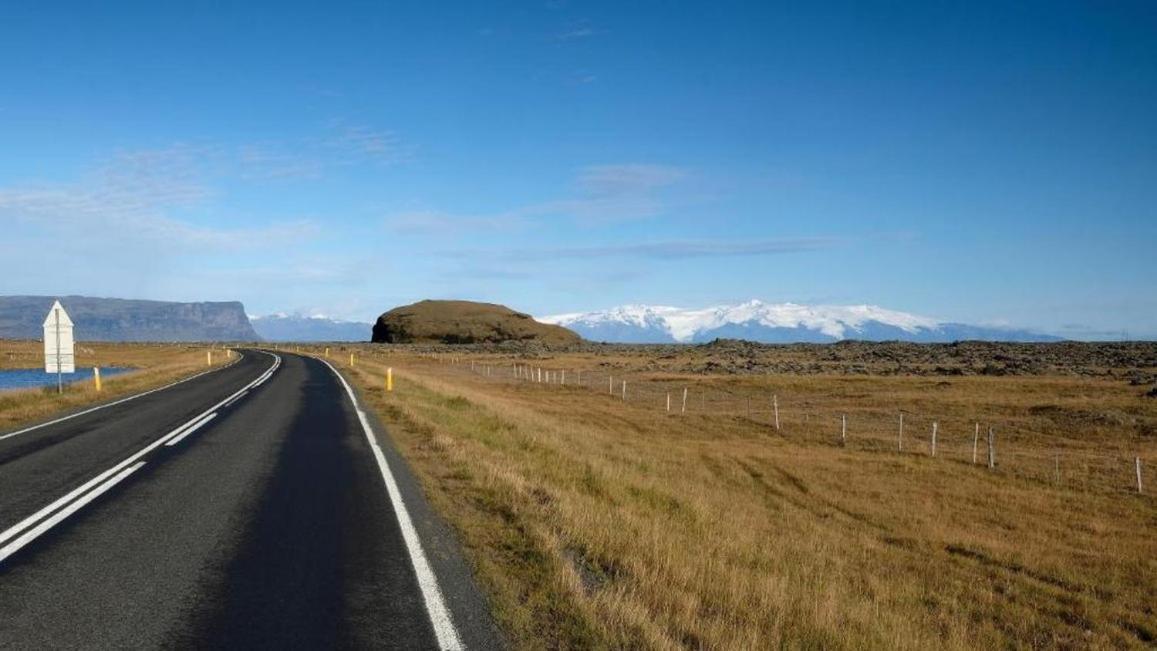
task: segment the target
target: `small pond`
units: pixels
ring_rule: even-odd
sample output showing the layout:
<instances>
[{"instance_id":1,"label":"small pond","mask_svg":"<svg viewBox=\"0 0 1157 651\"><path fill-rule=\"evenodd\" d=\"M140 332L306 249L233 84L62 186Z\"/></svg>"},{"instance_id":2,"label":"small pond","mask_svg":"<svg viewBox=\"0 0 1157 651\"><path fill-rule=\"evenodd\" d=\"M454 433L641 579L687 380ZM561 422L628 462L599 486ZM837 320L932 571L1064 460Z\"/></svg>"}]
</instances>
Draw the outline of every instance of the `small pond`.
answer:
<instances>
[{"instance_id":1,"label":"small pond","mask_svg":"<svg viewBox=\"0 0 1157 651\"><path fill-rule=\"evenodd\" d=\"M31 369L0 369L0 391L8 390L33 388L45 386L56 386L58 376L54 373L45 373L42 367ZM66 373L62 375L64 383L93 381L93 368L77 368L76 373ZM102 379L106 379L135 369L118 367L102 367L100 370Z\"/></svg>"}]
</instances>

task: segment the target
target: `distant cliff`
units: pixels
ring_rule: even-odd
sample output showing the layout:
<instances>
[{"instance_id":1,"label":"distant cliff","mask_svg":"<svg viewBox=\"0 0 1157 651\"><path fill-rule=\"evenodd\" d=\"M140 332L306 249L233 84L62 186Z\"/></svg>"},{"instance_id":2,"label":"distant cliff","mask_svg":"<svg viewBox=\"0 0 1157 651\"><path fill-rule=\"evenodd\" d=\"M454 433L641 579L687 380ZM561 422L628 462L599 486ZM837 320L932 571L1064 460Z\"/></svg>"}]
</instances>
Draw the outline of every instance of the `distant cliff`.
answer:
<instances>
[{"instance_id":1,"label":"distant cliff","mask_svg":"<svg viewBox=\"0 0 1157 651\"><path fill-rule=\"evenodd\" d=\"M75 323L75 337L80 341L254 341L259 339L240 302L209 302L187 303L74 296L58 297ZM0 338L19 339L41 339L42 323L56 297L46 296L0 296Z\"/></svg>"}]
</instances>

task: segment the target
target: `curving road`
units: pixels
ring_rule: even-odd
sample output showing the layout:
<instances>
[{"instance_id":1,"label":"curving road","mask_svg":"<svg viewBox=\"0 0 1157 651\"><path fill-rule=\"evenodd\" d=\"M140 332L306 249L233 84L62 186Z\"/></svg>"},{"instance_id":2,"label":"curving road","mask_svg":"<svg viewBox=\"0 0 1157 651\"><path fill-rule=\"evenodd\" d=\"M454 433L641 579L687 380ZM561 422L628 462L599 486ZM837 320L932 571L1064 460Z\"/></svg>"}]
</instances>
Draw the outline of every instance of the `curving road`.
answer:
<instances>
[{"instance_id":1,"label":"curving road","mask_svg":"<svg viewBox=\"0 0 1157 651\"><path fill-rule=\"evenodd\" d=\"M425 504L418 487L372 417L362 413L346 381L322 360L250 350L236 364L145 395L40 427L0 435L0 648L182 647L281 648L496 648L503 644L450 534Z\"/></svg>"}]
</instances>

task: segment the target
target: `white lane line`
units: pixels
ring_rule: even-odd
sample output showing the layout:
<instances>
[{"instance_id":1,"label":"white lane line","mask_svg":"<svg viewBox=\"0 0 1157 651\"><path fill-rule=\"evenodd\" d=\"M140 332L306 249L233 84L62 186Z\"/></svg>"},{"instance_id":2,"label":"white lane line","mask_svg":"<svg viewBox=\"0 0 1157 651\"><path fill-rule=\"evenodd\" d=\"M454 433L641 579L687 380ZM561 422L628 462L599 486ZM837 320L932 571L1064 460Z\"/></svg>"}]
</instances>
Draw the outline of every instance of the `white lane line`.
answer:
<instances>
[{"instance_id":1,"label":"white lane line","mask_svg":"<svg viewBox=\"0 0 1157 651\"><path fill-rule=\"evenodd\" d=\"M369 424L365 411L361 408L349 383L328 361L318 360L330 368L343 385L354 407L371 448L384 481L415 571L430 620L440 649L451 651L457 651L465 648L461 641L443 597L435 575L423 550L420 539L404 503L400 490Z\"/></svg>"},{"instance_id":2,"label":"white lane line","mask_svg":"<svg viewBox=\"0 0 1157 651\"><path fill-rule=\"evenodd\" d=\"M241 399L246 395L247 395L248 391L247 391L237 396L225 404L222 408L227 408L236 402Z\"/></svg>"},{"instance_id":3,"label":"white lane line","mask_svg":"<svg viewBox=\"0 0 1157 651\"><path fill-rule=\"evenodd\" d=\"M172 438L178 436L187 428L201 418L215 411L229 400L252 388L256 380L217 404L161 437L128 458L26 518L0 534L0 545L47 516L60 507L82 495L93 486L125 468ZM281 364L281 358L274 354L275 362L262 377L266 377Z\"/></svg>"},{"instance_id":4,"label":"white lane line","mask_svg":"<svg viewBox=\"0 0 1157 651\"><path fill-rule=\"evenodd\" d=\"M244 355L238 351L238 359L230 364L194 375L169 384L105 404L47 422L29 427L6 434L0 436L0 441L9 438L52 425L120 404L185 383L210 373L222 370L240 362Z\"/></svg>"},{"instance_id":5,"label":"white lane line","mask_svg":"<svg viewBox=\"0 0 1157 651\"><path fill-rule=\"evenodd\" d=\"M32 541L107 491L137 470L146 464L144 462L139 462L134 465L124 469L92 491L32 529L28 531L4 547L0 549L0 562L19 550Z\"/></svg>"},{"instance_id":6,"label":"white lane line","mask_svg":"<svg viewBox=\"0 0 1157 651\"><path fill-rule=\"evenodd\" d=\"M203 418L187 428L187 429L175 437L165 443L166 446L175 446L191 434L209 422L218 415L215 412Z\"/></svg>"}]
</instances>

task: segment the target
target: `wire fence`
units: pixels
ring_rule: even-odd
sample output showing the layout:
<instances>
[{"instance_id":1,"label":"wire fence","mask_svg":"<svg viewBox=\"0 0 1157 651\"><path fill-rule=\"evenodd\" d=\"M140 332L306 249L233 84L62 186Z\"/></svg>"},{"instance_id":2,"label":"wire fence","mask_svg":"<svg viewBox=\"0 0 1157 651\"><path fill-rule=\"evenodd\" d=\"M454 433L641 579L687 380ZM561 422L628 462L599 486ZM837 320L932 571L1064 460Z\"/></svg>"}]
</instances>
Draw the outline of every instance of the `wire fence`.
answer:
<instances>
[{"instance_id":1,"label":"wire fence","mask_svg":"<svg viewBox=\"0 0 1157 651\"><path fill-rule=\"evenodd\" d=\"M1154 451L1124 440L1091 443L1012 422L929 415L907 410L854 406L834 410L829 401L799 393L784 393L772 386L754 388L744 383L730 384L684 378L655 379L590 369L552 367L509 360L481 360L443 354L423 355L427 372L507 384L519 383L569 390L585 390L605 395L608 405L648 410L672 417L722 418L747 425L766 434L872 452L924 456L1074 490L1146 493L1145 476Z\"/></svg>"}]
</instances>

